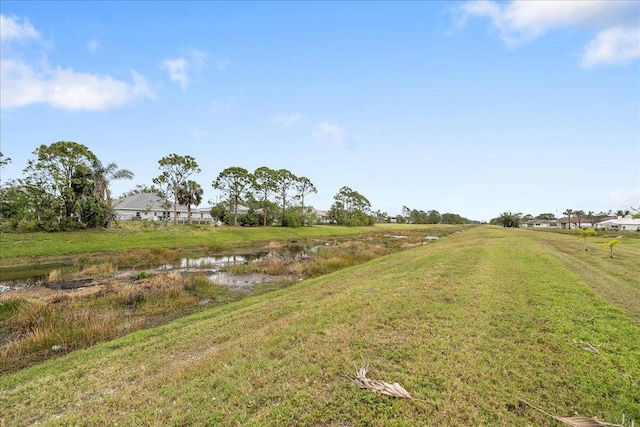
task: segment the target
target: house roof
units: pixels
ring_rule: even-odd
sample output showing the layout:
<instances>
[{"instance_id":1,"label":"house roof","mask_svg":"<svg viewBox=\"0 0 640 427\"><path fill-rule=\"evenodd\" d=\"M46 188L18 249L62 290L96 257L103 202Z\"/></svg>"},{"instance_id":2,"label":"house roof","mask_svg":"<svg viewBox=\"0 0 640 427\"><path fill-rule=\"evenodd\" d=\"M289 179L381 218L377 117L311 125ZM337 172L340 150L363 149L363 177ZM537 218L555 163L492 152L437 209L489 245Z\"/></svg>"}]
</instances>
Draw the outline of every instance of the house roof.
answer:
<instances>
[{"instance_id":1,"label":"house roof","mask_svg":"<svg viewBox=\"0 0 640 427\"><path fill-rule=\"evenodd\" d=\"M529 224L556 224L560 221L558 220L552 220L536 219L532 219L534 220L529 220L524 223Z\"/></svg>"},{"instance_id":2,"label":"house roof","mask_svg":"<svg viewBox=\"0 0 640 427\"><path fill-rule=\"evenodd\" d=\"M173 210L173 203L168 202L168 207L166 207L165 202L161 197L154 193L140 193L122 198L114 201L113 204L114 209L119 210L126 210L145 211L143 210L156 211ZM178 205L177 210L181 212L187 212L188 210L186 206L182 205Z\"/></svg>"},{"instance_id":3,"label":"house roof","mask_svg":"<svg viewBox=\"0 0 640 427\"><path fill-rule=\"evenodd\" d=\"M611 219L599 222L597 225L601 226L608 225L623 225L627 226L629 225L636 226L640 226L640 219L635 219L630 216L626 216L628 217L621 218Z\"/></svg>"},{"instance_id":4,"label":"house roof","mask_svg":"<svg viewBox=\"0 0 640 427\"><path fill-rule=\"evenodd\" d=\"M577 222L586 223L592 223L594 219L590 219L585 217L579 217L571 216L571 219L570 219L572 223L579 223ZM568 217L564 217L558 220L556 220L562 223L566 223L570 220L569 219Z\"/></svg>"}]
</instances>

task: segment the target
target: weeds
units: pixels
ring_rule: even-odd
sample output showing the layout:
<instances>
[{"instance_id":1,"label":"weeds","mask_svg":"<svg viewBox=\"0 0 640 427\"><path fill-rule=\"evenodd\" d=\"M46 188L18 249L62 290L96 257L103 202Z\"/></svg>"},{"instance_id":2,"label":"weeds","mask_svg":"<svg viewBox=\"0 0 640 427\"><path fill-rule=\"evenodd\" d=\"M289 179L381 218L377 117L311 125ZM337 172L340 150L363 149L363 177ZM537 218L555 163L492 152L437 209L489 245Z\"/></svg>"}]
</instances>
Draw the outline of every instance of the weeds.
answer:
<instances>
[{"instance_id":1,"label":"weeds","mask_svg":"<svg viewBox=\"0 0 640 427\"><path fill-rule=\"evenodd\" d=\"M574 234L560 235L488 227L375 260L359 267L309 280L284 290L209 309L150 330L141 330L120 339L1 377L2 421L7 425L266 425L399 426L403 425L554 426L558 421L515 400L519 392L531 402L544 402L544 409L551 414L595 416L611 421L625 414L630 419L639 419L640 337L633 318L624 314L611 299L593 290L582 274L614 288L627 287L627 277L634 286L623 293L628 304L638 304L639 243L617 246L618 262L612 263L605 254L572 249L562 252L571 243L582 249ZM359 359L377 367L371 378L398 381L415 399L382 397L356 387L344 379L345 369ZM200 278L183 278L172 283L190 295L215 291ZM148 286L150 292L161 289L166 281L160 275L125 285ZM599 345L602 357L566 344L573 340ZM153 302L144 300L138 307L128 308L128 321L135 323L138 314ZM114 295L122 284L114 284L108 295ZM193 300L214 299L197 294Z\"/></svg>"},{"instance_id":2,"label":"weeds","mask_svg":"<svg viewBox=\"0 0 640 427\"><path fill-rule=\"evenodd\" d=\"M47 298L46 302L6 301L3 312L11 329L3 340L12 344L2 350L3 370L10 371L79 348L83 348L101 341L112 339L126 332L160 323L197 310L201 307L200 301L207 300L207 306L224 304L289 286L304 278L314 277L359 264L388 253L402 249L409 239L404 239L401 246L396 238L387 245L383 243L389 240L374 235L357 241L348 241L319 247L311 257L297 258L291 254L301 252L307 244L270 242L266 248L273 254L256 262L226 266L223 270L237 274L256 273L289 278L277 282L257 285L247 293L234 292L222 286L212 284L206 276L195 274L184 276L175 271L165 274L151 273L143 269L133 276L134 282L110 280L87 294L75 295L71 292L59 292ZM109 256L109 260L94 264L86 257L77 263L82 269L74 274L55 270L49 276L49 283L70 279L103 276L117 271L116 265L122 265L129 254ZM164 249L151 249L139 253L125 262L136 265L163 262L180 258L176 251ZM126 328L118 325L132 324L132 318L137 319L134 326ZM52 346L62 347L63 351L49 351Z\"/></svg>"},{"instance_id":3,"label":"weeds","mask_svg":"<svg viewBox=\"0 0 640 427\"><path fill-rule=\"evenodd\" d=\"M54 269L48 274L47 281L49 283L53 283L58 282L63 280L63 275L62 270L58 269Z\"/></svg>"}]
</instances>

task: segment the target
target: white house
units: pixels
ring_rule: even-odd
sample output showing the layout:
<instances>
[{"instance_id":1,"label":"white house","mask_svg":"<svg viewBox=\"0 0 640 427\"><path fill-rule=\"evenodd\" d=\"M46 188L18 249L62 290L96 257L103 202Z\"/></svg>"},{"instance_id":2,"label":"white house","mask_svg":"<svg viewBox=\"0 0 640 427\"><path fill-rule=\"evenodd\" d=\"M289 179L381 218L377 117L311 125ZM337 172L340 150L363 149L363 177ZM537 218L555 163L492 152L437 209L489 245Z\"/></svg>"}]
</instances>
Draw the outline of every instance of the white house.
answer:
<instances>
[{"instance_id":1,"label":"white house","mask_svg":"<svg viewBox=\"0 0 640 427\"><path fill-rule=\"evenodd\" d=\"M139 193L116 200L112 203L118 220L126 220L139 219L157 221L167 221L172 219L173 211L173 203L164 200L156 194L152 193ZM177 217L180 219L186 219L188 215L188 211L187 206L177 205ZM192 209L192 218L195 211Z\"/></svg>"},{"instance_id":2,"label":"white house","mask_svg":"<svg viewBox=\"0 0 640 427\"><path fill-rule=\"evenodd\" d=\"M533 219L535 220L530 220L523 223L520 227L533 228L560 228L559 220L551 220Z\"/></svg>"},{"instance_id":3,"label":"white house","mask_svg":"<svg viewBox=\"0 0 640 427\"><path fill-rule=\"evenodd\" d=\"M623 217L619 216L618 218L606 220L598 223L594 226L598 229L608 230L615 231L640 231L640 219L635 219L630 215Z\"/></svg>"},{"instance_id":4,"label":"white house","mask_svg":"<svg viewBox=\"0 0 640 427\"><path fill-rule=\"evenodd\" d=\"M573 216L569 219L568 217L562 218L558 221L562 229L575 229L579 228L584 229L592 228L594 225L592 220L587 218L581 217L573 217Z\"/></svg>"}]
</instances>

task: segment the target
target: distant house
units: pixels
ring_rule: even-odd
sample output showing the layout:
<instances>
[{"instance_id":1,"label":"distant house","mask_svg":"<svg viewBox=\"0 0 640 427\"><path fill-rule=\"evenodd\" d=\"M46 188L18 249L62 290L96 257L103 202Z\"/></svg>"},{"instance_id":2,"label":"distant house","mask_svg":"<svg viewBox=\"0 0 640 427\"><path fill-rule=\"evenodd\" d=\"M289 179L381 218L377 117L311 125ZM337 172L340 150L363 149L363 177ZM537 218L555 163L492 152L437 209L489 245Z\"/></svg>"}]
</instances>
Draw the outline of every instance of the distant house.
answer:
<instances>
[{"instance_id":1,"label":"distant house","mask_svg":"<svg viewBox=\"0 0 640 427\"><path fill-rule=\"evenodd\" d=\"M575 229L579 228L584 229L593 228L594 224L592 219L580 217L570 217L572 218L564 217L557 221L560 223L560 228L565 229Z\"/></svg>"},{"instance_id":2,"label":"distant house","mask_svg":"<svg viewBox=\"0 0 640 427\"><path fill-rule=\"evenodd\" d=\"M620 216L614 219L609 219L595 224L595 228L598 229L614 231L640 231L640 219L635 219L630 216L632 215L628 215L624 217Z\"/></svg>"},{"instance_id":3,"label":"distant house","mask_svg":"<svg viewBox=\"0 0 640 427\"><path fill-rule=\"evenodd\" d=\"M530 228L560 228L560 224L558 220L549 220L536 219L530 220L522 223L521 227Z\"/></svg>"},{"instance_id":4,"label":"distant house","mask_svg":"<svg viewBox=\"0 0 640 427\"><path fill-rule=\"evenodd\" d=\"M324 224L328 223L329 222L328 215L328 211L324 210L319 210L314 208L314 212L317 219L319 223Z\"/></svg>"},{"instance_id":5,"label":"distant house","mask_svg":"<svg viewBox=\"0 0 640 427\"><path fill-rule=\"evenodd\" d=\"M118 220L136 220L134 219L157 221L167 221L172 220L173 212L173 203L163 199L155 193L140 193L118 199L113 202L113 206ZM182 205L177 205L177 214L178 220L186 221L188 214L188 210L186 206ZM204 219L204 215L200 216L200 211L192 208L192 219L196 219L199 216ZM207 213L208 217L205 219L211 220L211 214Z\"/></svg>"}]
</instances>

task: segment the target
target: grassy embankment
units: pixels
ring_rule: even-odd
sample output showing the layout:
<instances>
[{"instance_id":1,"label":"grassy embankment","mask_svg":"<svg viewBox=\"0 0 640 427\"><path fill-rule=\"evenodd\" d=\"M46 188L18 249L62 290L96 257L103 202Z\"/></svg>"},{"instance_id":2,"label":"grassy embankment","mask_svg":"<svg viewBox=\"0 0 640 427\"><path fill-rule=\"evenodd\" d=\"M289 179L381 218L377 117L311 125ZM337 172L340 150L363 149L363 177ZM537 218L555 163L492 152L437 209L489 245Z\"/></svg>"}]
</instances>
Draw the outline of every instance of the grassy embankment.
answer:
<instances>
[{"instance_id":1,"label":"grassy embankment","mask_svg":"<svg viewBox=\"0 0 640 427\"><path fill-rule=\"evenodd\" d=\"M166 250L189 252L211 253L232 251L247 246L275 241L335 238L345 237L370 233L391 233L408 230L441 230L447 234L452 226L378 224L371 227L345 227L325 225L321 226L294 228L268 227L228 227L216 228L204 225L180 225L176 226L146 222L123 222L120 226L105 230L88 230L59 233L0 233L0 267L15 267L20 265L38 263L82 256L91 257L99 254L102 259L110 254L123 258L133 254ZM473 226L461 226L467 228Z\"/></svg>"},{"instance_id":2,"label":"grassy embankment","mask_svg":"<svg viewBox=\"0 0 640 427\"><path fill-rule=\"evenodd\" d=\"M555 426L558 422L520 402L519 397L559 416L584 415L619 422L623 414L640 421L640 318L632 308L640 305L640 242L636 239L617 246L614 260L597 248L585 254L575 236L481 227L443 239L437 243L400 252L277 291L199 313L158 328L142 331L5 376L0 383L1 421L7 425L107 425L353 425L462 425ZM376 395L353 385L347 377L364 363L371 365L371 378L400 383L413 395L414 401ZM600 354L589 352L578 343L590 343ZM601 267L585 271L581 266L592 262Z\"/></svg>"},{"instance_id":3,"label":"grassy embankment","mask_svg":"<svg viewBox=\"0 0 640 427\"><path fill-rule=\"evenodd\" d=\"M231 282L252 280L245 274L258 274L260 283L253 286L241 285L242 291L233 291L222 285L212 283L205 272L192 272L186 275L173 271L135 271L123 273L114 266L123 255L100 255L93 259L103 261L107 258L110 262L85 266L75 266L70 270L53 269L48 275L49 287L29 287L0 294L0 374L16 371L48 359L119 337L134 331L163 324L182 316L286 287L300 281L364 263L372 259L424 243L426 232L436 233L453 232L456 227L431 229L426 228L402 230L403 239L374 234L353 236L342 242L319 246L302 259L291 253L299 245L272 241L265 248L271 255L249 263L225 265L222 270L237 276L228 278ZM152 251L158 265L171 261L172 255L180 258L178 253L167 249ZM127 264L151 261L145 254L127 255Z\"/></svg>"}]
</instances>

